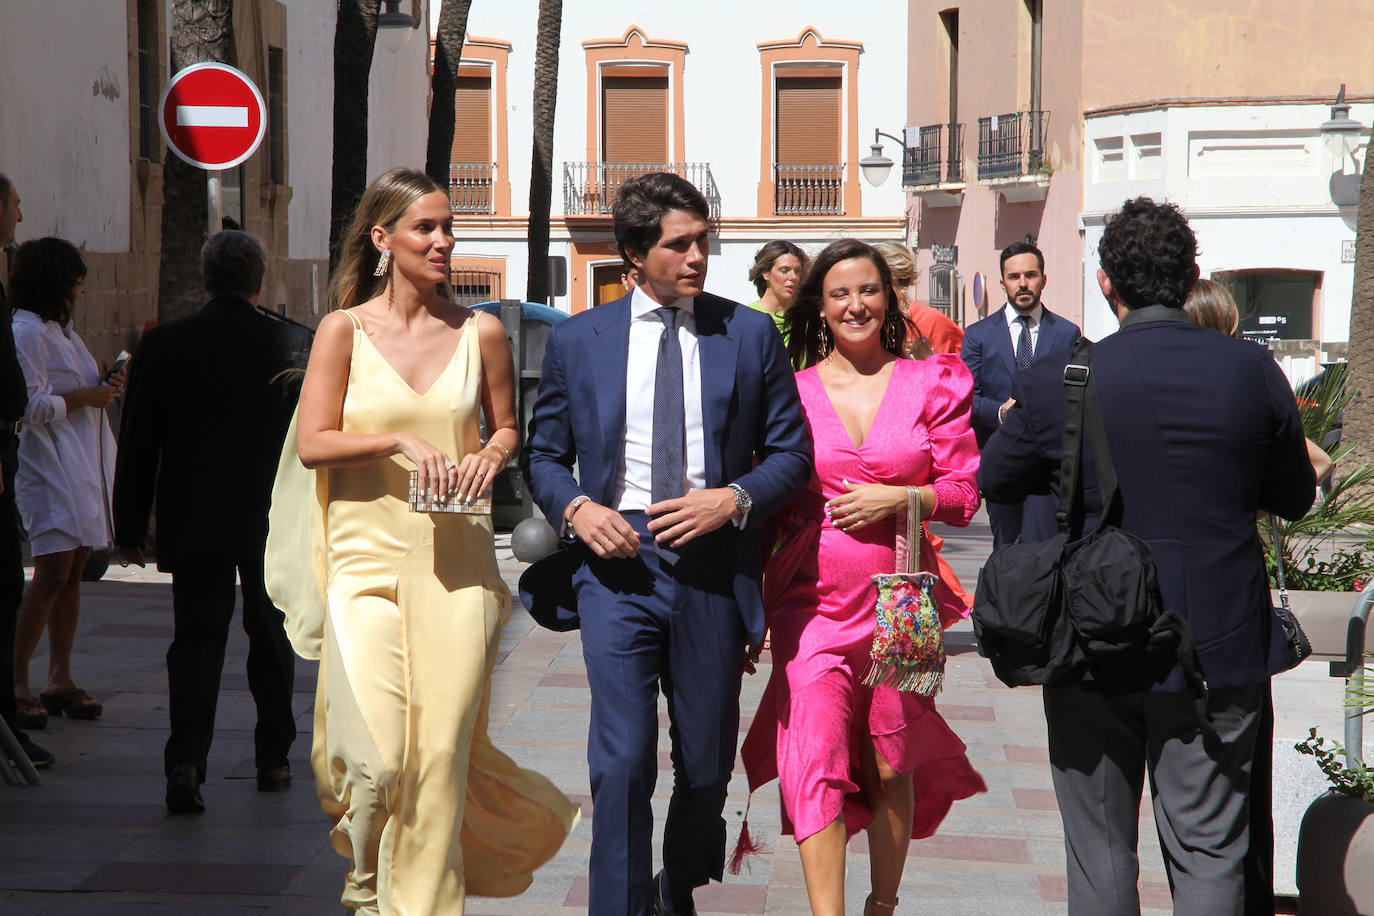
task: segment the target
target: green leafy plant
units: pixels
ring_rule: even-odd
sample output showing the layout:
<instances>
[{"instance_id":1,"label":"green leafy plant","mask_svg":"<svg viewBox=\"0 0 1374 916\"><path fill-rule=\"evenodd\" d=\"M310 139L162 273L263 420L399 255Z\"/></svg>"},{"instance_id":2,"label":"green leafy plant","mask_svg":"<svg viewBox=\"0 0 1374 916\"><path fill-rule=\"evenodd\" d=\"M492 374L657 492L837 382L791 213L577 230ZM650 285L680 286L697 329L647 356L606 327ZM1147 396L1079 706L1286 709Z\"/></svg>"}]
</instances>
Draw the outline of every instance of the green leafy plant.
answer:
<instances>
[{"instance_id":1,"label":"green leafy plant","mask_svg":"<svg viewBox=\"0 0 1374 916\"><path fill-rule=\"evenodd\" d=\"M1294 589L1325 591L1357 591L1374 573L1374 464L1363 464L1343 473L1341 462L1353 450L1349 443L1339 443L1329 449L1330 456L1336 463L1336 471L1322 496L1307 515L1295 521L1280 520L1278 526L1287 584ZM1352 396L1344 366L1338 365L1327 370L1311 384L1303 388L1298 402L1305 436L1318 444L1334 442L1342 415ZM1271 583L1276 586L1274 551L1267 518L1260 526Z\"/></svg>"},{"instance_id":2,"label":"green leafy plant","mask_svg":"<svg viewBox=\"0 0 1374 916\"><path fill-rule=\"evenodd\" d=\"M1356 766L1348 767L1344 759L1345 749L1340 742L1332 740L1328 744L1327 739L1318 736L1317 728L1312 728L1309 733L1309 737L1295 745L1295 749L1301 754L1312 756L1334 790L1343 795L1366 801L1374 801L1374 769L1367 767L1361 759L1355 758Z\"/></svg>"}]
</instances>

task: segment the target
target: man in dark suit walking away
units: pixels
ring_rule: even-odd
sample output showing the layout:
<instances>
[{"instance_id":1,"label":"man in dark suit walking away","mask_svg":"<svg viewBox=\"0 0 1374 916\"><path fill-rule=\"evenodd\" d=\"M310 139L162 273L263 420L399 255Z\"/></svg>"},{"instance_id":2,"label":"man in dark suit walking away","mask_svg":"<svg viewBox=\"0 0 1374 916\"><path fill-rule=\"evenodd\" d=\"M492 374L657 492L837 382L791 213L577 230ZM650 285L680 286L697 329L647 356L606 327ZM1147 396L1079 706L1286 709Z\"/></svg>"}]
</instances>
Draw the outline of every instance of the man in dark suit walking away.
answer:
<instances>
[{"instance_id":1,"label":"man in dark suit walking away","mask_svg":"<svg viewBox=\"0 0 1374 916\"><path fill-rule=\"evenodd\" d=\"M1081 332L1075 324L1050 312L1040 301L1046 282L1043 253L1029 241L1010 244L1000 255L1001 285L1007 297L1007 306L966 328L961 354L974 379L973 427L980 450L1000 425L1011 404L1012 382L1017 372L1055 353L1068 353ZM1056 502L1045 494L1029 494L1025 500L1002 504L989 498L985 501L996 547L1021 537L1030 542L1054 536Z\"/></svg>"},{"instance_id":2,"label":"man in dark suit walking away","mask_svg":"<svg viewBox=\"0 0 1374 916\"><path fill-rule=\"evenodd\" d=\"M243 598L243 624L249 640L247 676L256 707L255 756L258 790L275 792L292 780L286 756L296 733L291 707L294 661L280 611L271 604L262 582L270 490L299 384L285 370L304 365L309 333L256 311L267 260L260 241L248 233L228 230L214 235L201 250L202 277L211 301L194 314L148 330L132 361L120 433L113 498L115 544L135 557L146 537L150 509L155 502L157 567L172 574L175 631L167 656L171 727L165 750L166 805L175 814L204 811L199 785L204 782L237 577Z\"/></svg>"},{"instance_id":3,"label":"man in dark suit walking away","mask_svg":"<svg viewBox=\"0 0 1374 916\"><path fill-rule=\"evenodd\" d=\"M1079 682L1044 687L1050 762L1066 840L1070 916L1114 916L1139 913L1137 842L1139 799L1148 772L1157 829L1173 893L1174 913L1180 916L1240 916L1246 903L1243 861L1251 842L1247 803L1269 672L1266 645L1272 626L1270 592L1255 519L1259 510L1298 519L1314 502L1315 482L1293 393L1268 350L1190 323L1181 308L1197 276L1196 239L1179 209L1140 197L1109 219L1099 246L1099 286L1121 321L1121 330L1095 345L1090 363L1119 486L1118 525L1149 544L1166 608L1189 620L1208 692L1205 719L1176 667L1167 673L1132 671L1119 662L1093 669ZM1055 484L1066 412L1063 375L1068 353L1019 373L1005 421L986 446L979 482L988 497L1010 502ZM1091 450L1084 457L1085 531L1093 530L1101 511Z\"/></svg>"},{"instance_id":4,"label":"man in dark suit walking away","mask_svg":"<svg viewBox=\"0 0 1374 916\"><path fill-rule=\"evenodd\" d=\"M625 183L614 206L614 229L620 253L639 270L632 293L555 326L548 342L526 454L534 498L548 519L563 526L565 549L533 565L522 578L522 596L544 623L540 592L562 595L563 629L578 617L592 698L588 755L594 806L589 909L592 916L694 914L693 888L722 877L725 847L724 805L738 738L740 683L748 646L760 646L764 632L757 527L800 488L812 473L811 444L787 355L769 316L703 292L709 247L708 202L693 185L672 173L652 173ZM652 798L657 772L658 694L668 698L674 782L664 830L662 871L652 877Z\"/></svg>"}]
</instances>

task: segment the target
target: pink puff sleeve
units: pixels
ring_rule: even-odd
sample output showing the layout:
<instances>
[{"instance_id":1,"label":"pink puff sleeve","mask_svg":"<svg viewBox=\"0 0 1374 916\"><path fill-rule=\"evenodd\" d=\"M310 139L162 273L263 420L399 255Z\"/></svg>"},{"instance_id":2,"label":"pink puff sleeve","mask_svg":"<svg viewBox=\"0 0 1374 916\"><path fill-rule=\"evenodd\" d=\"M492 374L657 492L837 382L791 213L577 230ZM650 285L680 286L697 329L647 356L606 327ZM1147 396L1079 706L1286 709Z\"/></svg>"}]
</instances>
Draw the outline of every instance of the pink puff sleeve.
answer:
<instances>
[{"instance_id":1,"label":"pink puff sleeve","mask_svg":"<svg viewBox=\"0 0 1374 916\"><path fill-rule=\"evenodd\" d=\"M960 357L954 354L935 354L918 363L924 370L923 386L926 392L924 414L930 442L930 484L936 492L937 506L931 518L958 527L967 526L980 505L976 476L979 465L979 451L970 423L973 394L973 378Z\"/></svg>"}]
</instances>

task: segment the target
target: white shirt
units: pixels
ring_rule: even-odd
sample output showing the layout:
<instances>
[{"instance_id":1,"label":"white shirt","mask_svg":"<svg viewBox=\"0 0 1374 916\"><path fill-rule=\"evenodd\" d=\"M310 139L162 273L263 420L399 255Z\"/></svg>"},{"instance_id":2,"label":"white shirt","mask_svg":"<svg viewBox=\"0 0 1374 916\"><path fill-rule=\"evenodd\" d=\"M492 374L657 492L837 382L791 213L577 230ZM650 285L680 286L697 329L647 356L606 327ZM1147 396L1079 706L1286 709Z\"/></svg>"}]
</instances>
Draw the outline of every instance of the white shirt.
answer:
<instances>
[{"instance_id":1,"label":"white shirt","mask_svg":"<svg viewBox=\"0 0 1374 916\"><path fill-rule=\"evenodd\" d=\"M73 549L78 546L101 547L108 545L108 496L112 482L116 448L104 410L85 406L69 413L62 395L100 382L97 364L69 322L66 335L56 321L45 321L26 309L15 309L12 320L17 355L27 384L28 400L19 436L19 459L15 487L16 500L34 555Z\"/></svg>"},{"instance_id":2,"label":"white shirt","mask_svg":"<svg viewBox=\"0 0 1374 916\"><path fill-rule=\"evenodd\" d=\"M629 344L626 372L626 421L624 442L612 504L617 511L643 511L651 503L653 457L652 452L654 395L659 340L665 325L654 311L665 306L651 299L638 285L631 295ZM701 368L692 297L684 297L671 304L681 311L678 321L677 333L681 350L685 429L684 490L704 488L706 483L705 446L701 393Z\"/></svg>"},{"instance_id":3,"label":"white shirt","mask_svg":"<svg viewBox=\"0 0 1374 916\"><path fill-rule=\"evenodd\" d=\"M1004 313L1009 329L1013 356L1016 352L1021 332L1022 325L1018 318L1021 313L1009 301L1004 308ZM1033 355L1038 344L1038 334L1044 311L1042 305L1038 304L1029 314L1030 320L1031 351Z\"/></svg>"}]
</instances>

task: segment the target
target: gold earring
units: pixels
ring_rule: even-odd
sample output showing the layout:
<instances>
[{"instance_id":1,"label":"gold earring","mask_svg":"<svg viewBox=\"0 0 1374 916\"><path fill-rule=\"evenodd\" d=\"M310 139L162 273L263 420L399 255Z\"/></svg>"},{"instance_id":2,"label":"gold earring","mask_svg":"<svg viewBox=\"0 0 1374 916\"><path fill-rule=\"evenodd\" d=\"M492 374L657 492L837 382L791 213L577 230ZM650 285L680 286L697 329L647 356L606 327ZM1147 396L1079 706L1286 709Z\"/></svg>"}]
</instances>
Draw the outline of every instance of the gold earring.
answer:
<instances>
[{"instance_id":1,"label":"gold earring","mask_svg":"<svg viewBox=\"0 0 1374 916\"><path fill-rule=\"evenodd\" d=\"M391 260L391 253L389 249L384 249L381 253L376 267L374 271L374 277L380 277L385 276L389 268Z\"/></svg>"},{"instance_id":2,"label":"gold earring","mask_svg":"<svg viewBox=\"0 0 1374 916\"><path fill-rule=\"evenodd\" d=\"M817 328L817 340L818 360L824 360L828 354L828 338L824 317L821 321Z\"/></svg>"}]
</instances>

